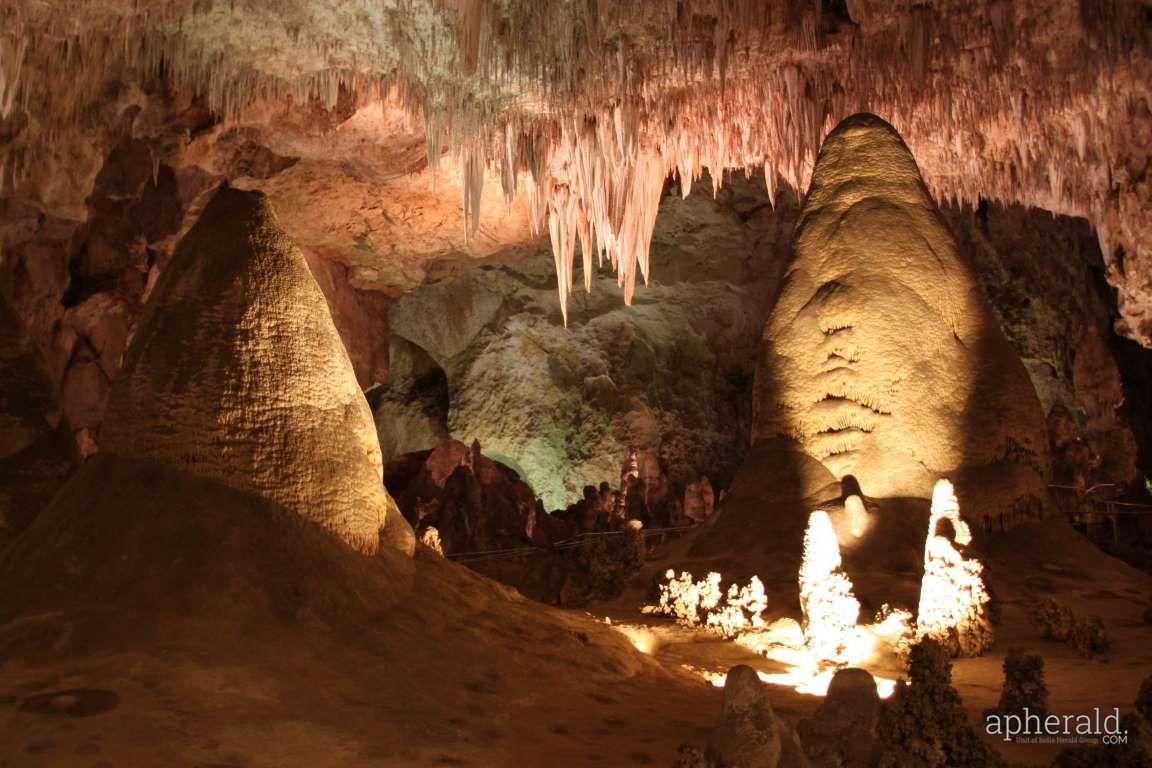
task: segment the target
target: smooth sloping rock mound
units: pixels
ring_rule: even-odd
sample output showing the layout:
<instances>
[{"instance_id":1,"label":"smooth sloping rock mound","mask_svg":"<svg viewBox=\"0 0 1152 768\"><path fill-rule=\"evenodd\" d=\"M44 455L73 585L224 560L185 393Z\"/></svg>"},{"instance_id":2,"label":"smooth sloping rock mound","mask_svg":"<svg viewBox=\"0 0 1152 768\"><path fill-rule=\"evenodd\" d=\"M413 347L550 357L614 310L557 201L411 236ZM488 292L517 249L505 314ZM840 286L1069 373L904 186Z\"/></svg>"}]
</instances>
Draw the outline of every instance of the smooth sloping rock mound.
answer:
<instances>
[{"instance_id":1,"label":"smooth sloping rock mound","mask_svg":"<svg viewBox=\"0 0 1152 768\"><path fill-rule=\"evenodd\" d=\"M74 467L76 459L73 439L53 395L53 389L38 354L6 302L0 299L0 547L19 533L51 499Z\"/></svg>"},{"instance_id":2,"label":"smooth sloping rock mound","mask_svg":"<svg viewBox=\"0 0 1152 768\"><path fill-rule=\"evenodd\" d=\"M155 289L112 395L100 442L111 453L155 460L256 493L326 527L363 552L376 552L389 508L396 509L382 486L382 463L373 420L324 299L300 251L286 236L262 193L225 189L217 193L177 250Z\"/></svg>"},{"instance_id":3,"label":"smooth sloping rock mound","mask_svg":"<svg viewBox=\"0 0 1152 768\"><path fill-rule=\"evenodd\" d=\"M255 494L157 463L100 454L89 460L0 560L0 765L87 768L102 762L119 766L268 765L291 767L478 765L668 764L683 731L710 726L721 695L689 675L668 672L610 627L584 615L550 609L439 557L408 558L386 547L373 557L350 550L338 536Z\"/></svg>"},{"instance_id":4,"label":"smooth sloping rock mound","mask_svg":"<svg viewBox=\"0 0 1152 768\"><path fill-rule=\"evenodd\" d=\"M161 641L164 621L173 616L246 614L256 623L273 617L290 621L333 621L355 612L388 610L398 603L413 562L398 555L368 557L348 550L340 538L260 495L151 461L99 453L88 460L19 538L0 557L0 576L10 587L0 608L0 621L49 608L81 635L75 642L118 643ZM144 621L115 630L107 625L86 626L89 617L113 614L143 616L155 614L156 628ZM18 625L8 629L0 655L18 659L24 650L33 657L45 648L22 647Z\"/></svg>"},{"instance_id":5,"label":"smooth sloping rock mound","mask_svg":"<svg viewBox=\"0 0 1152 768\"><path fill-rule=\"evenodd\" d=\"M838 478L854 474L867 497L927 497L936 479L964 468L981 468L980 483L1030 484L1027 494L1043 495L1041 477L1048 463L1043 414L1027 373L1006 340L925 187L914 159L895 130L873 115L856 115L845 120L825 139L794 239L795 255L777 303L765 328L754 393L753 439L793 438L804 452L820 460Z\"/></svg>"}]
</instances>

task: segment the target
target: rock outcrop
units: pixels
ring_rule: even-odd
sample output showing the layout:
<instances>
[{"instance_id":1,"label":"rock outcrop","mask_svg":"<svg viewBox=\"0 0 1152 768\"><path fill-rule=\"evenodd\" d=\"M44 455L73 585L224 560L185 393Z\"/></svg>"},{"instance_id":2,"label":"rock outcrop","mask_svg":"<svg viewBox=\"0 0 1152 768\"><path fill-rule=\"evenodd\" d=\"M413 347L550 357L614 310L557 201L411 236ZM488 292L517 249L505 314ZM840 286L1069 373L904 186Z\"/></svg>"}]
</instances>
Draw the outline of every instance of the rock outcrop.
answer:
<instances>
[{"instance_id":1,"label":"rock outcrop","mask_svg":"<svg viewBox=\"0 0 1152 768\"><path fill-rule=\"evenodd\" d=\"M301 253L281 230L266 198L261 193L221 189L178 248L155 289L127 357L124 371L113 390L101 440L110 453L154 460L258 494L331 530L361 552L375 552L394 505L381 484L382 463L371 415L322 295Z\"/></svg>"},{"instance_id":2,"label":"rock outcrop","mask_svg":"<svg viewBox=\"0 0 1152 768\"><path fill-rule=\"evenodd\" d=\"M1078 401L1084 416L1083 435L1098 457L1098 465L1094 474L1097 482L1113 483L1123 488L1138 478L1139 471L1136 440L1131 428L1120 419L1120 411L1126 400L1122 378L1115 359L1101 330L1093 328L1083 335L1077 348L1073 364L1073 377Z\"/></svg>"},{"instance_id":3,"label":"rock outcrop","mask_svg":"<svg viewBox=\"0 0 1152 768\"><path fill-rule=\"evenodd\" d=\"M1024 362L1046 415L1074 428L1070 434L1051 433L1054 484L1069 484L1072 464L1091 468L1088 484L1132 485L1136 466L1145 463L1137 447L1147 443L1149 392L1147 383L1152 366L1152 352L1114 334L1111 320L1117 315L1116 296L1106 282L1097 237L1087 221L1017 206L1003 206L985 201L974 208L951 206L942 209L965 260L971 263L1007 338ZM1067 455L1070 447L1075 454L1086 448L1091 459Z\"/></svg>"},{"instance_id":4,"label":"rock outcrop","mask_svg":"<svg viewBox=\"0 0 1152 768\"><path fill-rule=\"evenodd\" d=\"M400 337L393 336L388 344L387 379L385 384L367 392L377 426L381 450L385 462L408 453L431 449L449 436L447 424L449 404L448 383L444 372L422 349ZM386 313L380 320L383 324L387 319Z\"/></svg>"},{"instance_id":5,"label":"rock outcrop","mask_svg":"<svg viewBox=\"0 0 1152 768\"><path fill-rule=\"evenodd\" d=\"M855 476L866 495L927 497L937 477L963 471L972 475L974 484L1004 486L1004 494L987 494L977 506L983 515L1042 496L1048 461L1044 420L1034 389L1016 353L1011 349L921 180L915 160L891 126L872 115L857 115L842 122L829 136L822 149L794 239L795 254L778 301L765 328L754 394L753 440L789 438L838 477Z\"/></svg>"},{"instance_id":6,"label":"rock outcrop","mask_svg":"<svg viewBox=\"0 0 1152 768\"><path fill-rule=\"evenodd\" d=\"M738 665L728 671L724 689L723 706L719 724L709 737L705 755L717 766L738 766L742 768L776 768L780 761L782 751L780 727L769 701L767 690L754 669L745 665Z\"/></svg>"},{"instance_id":7,"label":"rock outcrop","mask_svg":"<svg viewBox=\"0 0 1152 768\"><path fill-rule=\"evenodd\" d=\"M881 709L881 703L873 676L862 668L843 668L836 671L831 680L825 697L812 718L799 722L798 729L811 768L870 768L875 765L877 748L876 729Z\"/></svg>"},{"instance_id":8,"label":"rock outcrop","mask_svg":"<svg viewBox=\"0 0 1152 768\"><path fill-rule=\"evenodd\" d=\"M59 489L76 465L76 455L71 433L55 398L52 386L38 351L6 303L0 298L0 548L23 530Z\"/></svg>"},{"instance_id":9,"label":"rock outcrop","mask_svg":"<svg viewBox=\"0 0 1152 768\"><path fill-rule=\"evenodd\" d=\"M448 438L431 451L416 452L398 457L387 464L384 473L385 483L410 525L420 534L430 527L436 528L443 553L449 555L549 542L548 522L532 490L509 468L483 455L477 443L470 447Z\"/></svg>"}]
</instances>

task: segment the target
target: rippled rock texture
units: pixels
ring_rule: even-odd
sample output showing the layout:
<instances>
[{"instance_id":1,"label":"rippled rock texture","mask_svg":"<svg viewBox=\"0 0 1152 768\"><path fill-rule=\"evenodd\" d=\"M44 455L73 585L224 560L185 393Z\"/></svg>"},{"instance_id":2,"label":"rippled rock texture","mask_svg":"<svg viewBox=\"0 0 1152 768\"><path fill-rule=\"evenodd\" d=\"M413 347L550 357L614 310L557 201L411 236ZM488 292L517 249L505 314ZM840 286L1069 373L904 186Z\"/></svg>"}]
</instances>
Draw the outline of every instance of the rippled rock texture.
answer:
<instances>
[{"instance_id":1,"label":"rippled rock texture","mask_svg":"<svg viewBox=\"0 0 1152 768\"><path fill-rule=\"evenodd\" d=\"M855 476L866 495L878 497L926 497L937 478L978 472L982 482L1017 486L1006 501L1028 496L1039 504L1048 467L1046 425L1033 386L925 188L911 153L891 126L872 115L857 115L842 122L824 143L794 237L794 252L780 295L764 331L764 348L757 370L753 440L793 439L801 450L822 462L835 477Z\"/></svg>"}]
</instances>

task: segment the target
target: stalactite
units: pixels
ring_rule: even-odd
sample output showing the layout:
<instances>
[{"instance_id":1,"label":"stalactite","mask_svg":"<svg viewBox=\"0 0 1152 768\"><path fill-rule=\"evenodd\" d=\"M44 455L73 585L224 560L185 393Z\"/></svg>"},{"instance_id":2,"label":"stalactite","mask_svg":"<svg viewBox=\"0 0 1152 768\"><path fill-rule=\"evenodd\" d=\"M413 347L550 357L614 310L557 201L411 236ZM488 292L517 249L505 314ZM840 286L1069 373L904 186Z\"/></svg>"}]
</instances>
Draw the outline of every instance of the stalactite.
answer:
<instances>
[{"instance_id":1,"label":"stalactite","mask_svg":"<svg viewBox=\"0 0 1152 768\"><path fill-rule=\"evenodd\" d=\"M469 146L462 149L461 154L461 164L463 179L463 207L466 231L469 237L475 236L479 225L482 193L487 166L484 155L484 150L482 146Z\"/></svg>"},{"instance_id":2,"label":"stalactite","mask_svg":"<svg viewBox=\"0 0 1152 768\"><path fill-rule=\"evenodd\" d=\"M39 170L34 158L61 132L78 129L110 73L164 74L174 89L201 93L210 110L234 119L256 100L335 105L343 89L362 95L402 85L406 105L424 120L430 164L447 154L465 163L467 227L474 232L478 209L476 178L483 169L499 174L506 197L522 190L562 250L576 233L588 282L591 251L611 261L629 300L638 276L649 276L648 246L663 180L675 172L685 195L707 169L716 190L727 168L762 168L772 197L778 179L799 190L805 189L823 137L835 122L854 111L874 111L890 121L910 145L934 197L973 205L980 198L1037 205L1057 213L1088 216L1100 232L1111 281L1120 289L1121 329L1152 345L1152 315L1144 312L1152 290L1131 275L1152 268L1152 251L1141 236L1152 228L1148 191L1129 171L1149 155L1128 128L1148 110L1152 63L1136 34L1096 19L1079 19L1093 45L1079 45L1075 31L1047 28L1021 35L1014 2L981 3L945 10L851 2L852 25L831 33L821 10L784 8L772 0L541 3L535 0L400 0L386 7L374 0L349 0L349 25L273 13L256 0L158 0L115 12L83 3L77 8L20 2L24 15L1 10L0 109L24 110L35 126L0 151L10 178ZM283 60L267 63L224 31L253 28ZM1138 27L1138 4L1119 2L1120 17ZM557 253L558 268L574 270L574 255ZM557 284L565 302L572 274L561 274ZM1115 247L1123 247L1127 270L1120 270ZM1052 16L1077 23L1075 12ZM1051 45L1053 32L1070 42Z\"/></svg>"}]
</instances>

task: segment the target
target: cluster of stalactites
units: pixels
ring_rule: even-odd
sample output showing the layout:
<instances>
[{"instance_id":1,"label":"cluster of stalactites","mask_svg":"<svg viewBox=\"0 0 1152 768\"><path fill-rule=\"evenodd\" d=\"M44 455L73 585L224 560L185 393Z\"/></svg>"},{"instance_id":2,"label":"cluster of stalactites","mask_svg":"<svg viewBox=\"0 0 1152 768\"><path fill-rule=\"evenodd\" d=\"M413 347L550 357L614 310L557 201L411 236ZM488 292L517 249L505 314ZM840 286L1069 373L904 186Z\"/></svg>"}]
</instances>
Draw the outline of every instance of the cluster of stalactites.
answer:
<instances>
[{"instance_id":1,"label":"cluster of stalactites","mask_svg":"<svg viewBox=\"0 0 1152 768\"><path fill-rule=\"evenodd\" d=\"M474 229L482 208L479 191L485 173L499 173L506 194L526 193L552 242L564 315L580 248L586 290L590 288L593 257L613 263L626 298L651 274L649 247L664 180L674 172L685 194L707 168L718 186L726 169L763 170L771 197L778 179L804 190L823 137L844 116L867 109L894 124L921 164L926 183L938 199L972 204L983 198L1022 202L1091 219L1099 233L1111 281L1118 286L1122 331L1152 344L1152 315L1142 314L1147 292L1136 277L1152 257L1141 236L1152 227L1152 210L1139 177L1149 151L1131 125L1147 120L1152 65L1140 36L1140 3L1120 0L1106 20L1083 17L1070 0L1043 18L1030 19L1030 35L1019 35L1017 3L967 3L943 8L853 0L848 19L831 4L782 3L771 0L540 3L536 0L353 0L356 24L336 27L289 4L282 14L251 0L164 0L114 14L93 3L63 12L38 3L15 4L47 18L1 11L5 27L0 65L4 102L35 114L35 134L46 141L84 114L110 73L162 74L178 89L195 90L220 116L235 116L256 99L335 104L342 92L379 94L399 83L410 108L424 117L431 163L450 149L464 165L466 227ZM237 13L235 28L260 23L261 49L280 52L274 64L224 34L224 46L208 47L197 31L212 14ZM4 155L31 173L37 168L19 140Z\"/></svg>"},{"instance_id":2,"label":"cluster of stalactites","mask_svg":"<svg viewBox=\"0 0 1152 768\"><path fill-rule=\"evenodd\" d=\"M1151 210L1125 164L1131 138L1118 129L1148 97L1149 58L1136 54L1120 65L1115 45L1098 44L1049 56L1045 66L1011 55L1014 23L1002 7L988 23L989 38L951 56L943 46L928 44L936 34L955 40L972 34L969 17L948 30L949 20L923 8L904 21L858 33L849 46L844 37L812 38L811 54L800 61L750 45L757 53L728 60L705 67L697 59L668 74L613 72L625 83L639 83L627 98L582 99L503 123L493 145L514 147L508 135L523 132L534 148L520 163L507 150L497 164L507 192L524 169L534 209L547 226L556 265L561 307L565 315L578 261L582 263L585 289L590 291L593 262L611 261L628 302L638 279L651 276L649 245L665 180L674 174L684 195L707 169L716 192L727 169L762 170L773 205L778 182L805 190L823 139L839 119L858 111L873 111L893 123L921 164L926 184L938 201L974 205L982 199L1031 203L1059 213L1088 216L1097 228L1111 281L1120 288L1123 332L1152 343L1152 317L1142 317L1137 280L1127 280L1113 247L1124 244L1129 264L1145 264L1152 254L1137 235L1152 224ZM1059 70L1062 87L1045 84Z\"/></svg>"},{"instance_id":3,"label":"cluster of stalactites","mask_svg":"<svg viewBox=\"0 0 1152 768\"><path fill-rule=\"evenodd\" d=\"M958 501L950 481L939 479L934 488L924 558L924 570L917 617L917 634L919 638L930 637L942 643L955 656L978 656L992 644L992 631L987 609L989 597L983 582L982 565L964 554L972 539L970 529L960 516Z\"/></svg>"}]
</instances>

